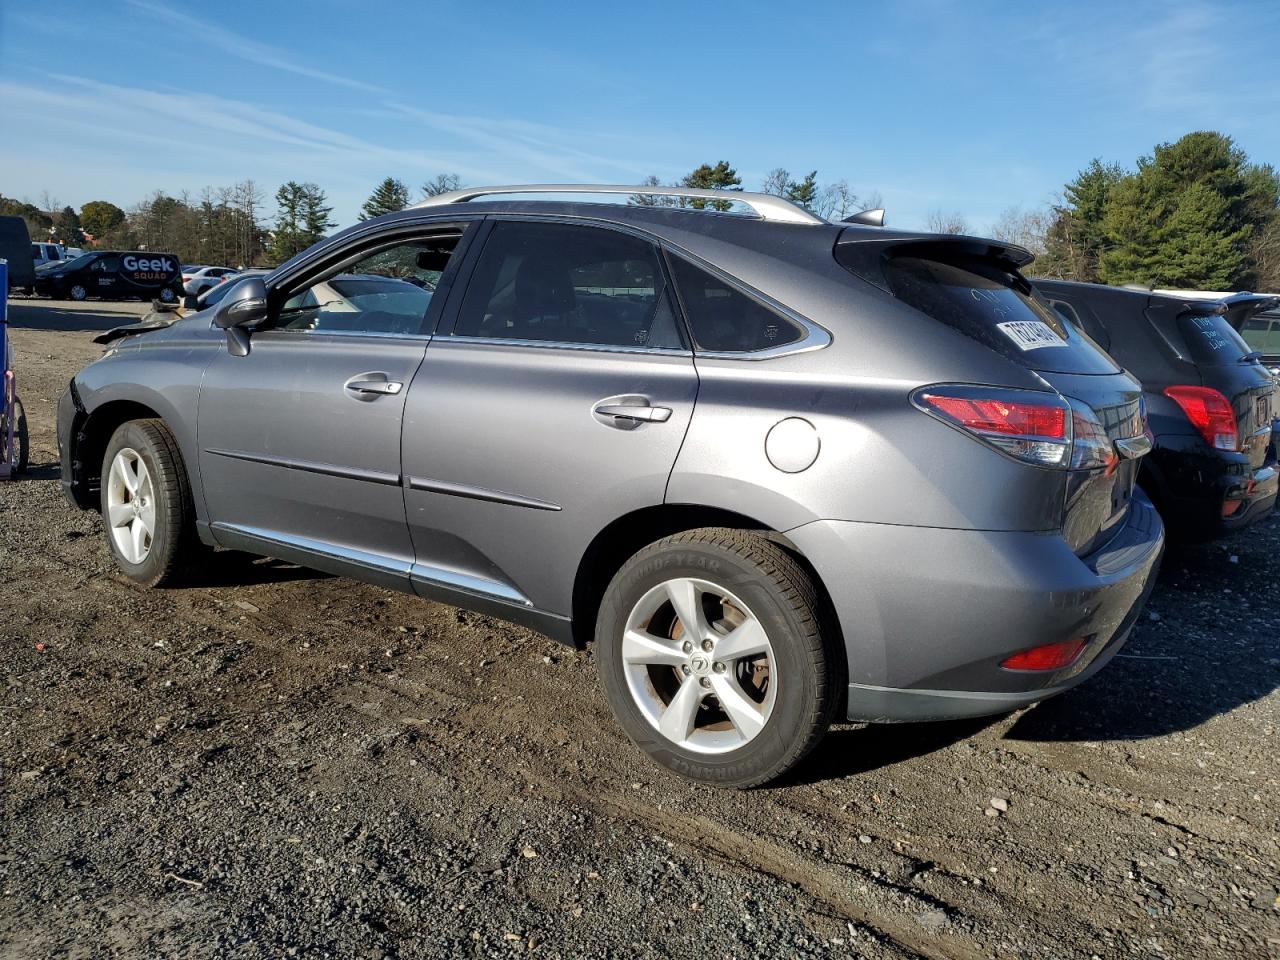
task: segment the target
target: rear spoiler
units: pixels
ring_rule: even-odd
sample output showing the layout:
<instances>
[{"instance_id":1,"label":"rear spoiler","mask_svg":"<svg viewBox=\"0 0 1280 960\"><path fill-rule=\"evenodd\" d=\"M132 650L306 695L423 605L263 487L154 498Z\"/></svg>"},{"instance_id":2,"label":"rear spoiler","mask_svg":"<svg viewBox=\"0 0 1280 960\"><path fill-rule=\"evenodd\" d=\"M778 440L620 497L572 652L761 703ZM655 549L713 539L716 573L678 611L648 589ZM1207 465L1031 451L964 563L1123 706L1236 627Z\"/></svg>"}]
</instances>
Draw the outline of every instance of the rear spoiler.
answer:
<instances>
[{"instance_id":1,"label":"rear spoiler","mask_svg":"<svg viewBox=\"0 0 1280 960\"><path fill-rule=\"evenodd\" d=\"M959 256L979 257L1001 261L1009 270L1017 270L1033 261L1035 256L1021 246L1003 241L960 235L921 233L852 226L844 229L836 239L835 254L839 262L860 278L884 290L889 290L883 269L884 261L893 256L912 255L942 259Z\"/></svg>"},{"instance_id":2,"label":"rear spoiler","mask_svg":"<svg viewBox=\"0 0 1280 960\"><path fill-rule=\"evenodd\" d=\"M1223 315L1238 333L1247 320L1257 314L1280 306L1280 295L1272 295L1245 293L1237 293L1215 300L1195 300L1185 302L1183 312L1195 315Z\"/></svg>"}]
</instances>

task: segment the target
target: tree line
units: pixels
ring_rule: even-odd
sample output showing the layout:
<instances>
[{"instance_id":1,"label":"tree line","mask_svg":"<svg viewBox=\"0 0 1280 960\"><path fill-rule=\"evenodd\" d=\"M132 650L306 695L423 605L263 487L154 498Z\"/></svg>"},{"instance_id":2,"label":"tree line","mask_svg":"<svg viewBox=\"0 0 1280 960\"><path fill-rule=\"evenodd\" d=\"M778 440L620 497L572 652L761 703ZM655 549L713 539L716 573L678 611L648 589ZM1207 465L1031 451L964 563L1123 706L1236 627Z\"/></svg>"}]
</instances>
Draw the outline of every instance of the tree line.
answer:
<instances>
[{"instance_id":1,"label":"tree line","mask_svg":"<svg viewBox=\"0 0 1280 960\"><path fill-rule=\"evenodd\" d=\"M1117 285L1135 283L1171 288L1280 290L1280 177L1271 165L1253 163L1230 137L1216 132L1198 131L1158 145L1131 169L1095 158L1066 185L1059 200L1044 210L1007 209L992 231L997 237L1021 243L1037 255L1030 271L1034 275Z\"/></svg>"},{"instance_id":2,"label":"tree line","mask_svg":"<svg viewBox=\"0 0 1280 960\"><path fill-rule=\"evenodd\" d=\"M1179 288L1280 290L1280 177L1270 165L1253 163L1228 135L1202 130L1157 146L1131 169L1096 158L1065 186L1058 200L1043 208L1010 207L991 228L992 236L1022 245L1036 255L1030 275L1115 284L1138 283ZM316 183L289 181L275 191L275 216L268 216L266 196L254 181L246 180L228 187L206 187L196 195L156 192L127 211L106 200L89 201L77 211L44 194L39 205L0 196L0 214L26 218L33 239L53 237L73 246L108 248L141 248L174 253L184 261L250 266L279 264L322 238L335 226L325 192ZM843 179L821 182L815 169L795 175L781 166L768 172L759 191L783 197L835 222L861 210L883 206L877 190L861 196ZM640 186L655 189L672 186L741 192L743 179L727 160L701 164L671 184L649 175ZM415 202L414 192L404 180L389 176L380 181L360 209L361 221L402 209ZM682 198L639 192L627 198L634 205L732 209L733 199ZM926 229L940 233L971 232L963 213L934 209L926 217ZM461 178L456 173L440 173L417 188L418 197L427 198L460 188Z\"/></svg>"}]
</instances>

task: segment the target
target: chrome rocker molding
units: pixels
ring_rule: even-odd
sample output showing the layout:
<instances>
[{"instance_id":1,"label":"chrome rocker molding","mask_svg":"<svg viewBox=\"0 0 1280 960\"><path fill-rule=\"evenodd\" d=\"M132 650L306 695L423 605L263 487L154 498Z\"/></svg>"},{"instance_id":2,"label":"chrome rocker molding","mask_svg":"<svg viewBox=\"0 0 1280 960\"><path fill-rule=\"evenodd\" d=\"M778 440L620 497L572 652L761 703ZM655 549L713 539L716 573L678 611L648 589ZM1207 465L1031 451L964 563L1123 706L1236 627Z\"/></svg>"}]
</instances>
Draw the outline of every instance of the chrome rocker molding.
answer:
<instances>
[{"instance_id":1,"label":"chrome rocker molding","mask_svg":"<svg viewBox=\"0 0 1280 960\"><path fill-rule=\"evenodd\" d=\"M767 221L814 225L819 225L827 222L802 207L778 196L749 192L713 190L696 188L585 184L534 184L527 185L491 186L467 188L439 194L414 205L416 209L466 202L480 197L532 193L545 193L630 196L637 194L742 203L752 209L756 216Z\"/></svg>"},{"instance_id":2,"label":"chrome rocker molding","mask_svg":"<svg viewBox=\"0 0 1280 960\"><path fill-rule=\"evenodd\" d=\"M569 617L536 608L530 599L509 584L460 572L352 549L272 530L215 521L207 525L212 539L220 546L270 556L341 576L348 576L451 605L460 606L530 627L566 644L574 644Z\"/></svg>"}]
</instances>

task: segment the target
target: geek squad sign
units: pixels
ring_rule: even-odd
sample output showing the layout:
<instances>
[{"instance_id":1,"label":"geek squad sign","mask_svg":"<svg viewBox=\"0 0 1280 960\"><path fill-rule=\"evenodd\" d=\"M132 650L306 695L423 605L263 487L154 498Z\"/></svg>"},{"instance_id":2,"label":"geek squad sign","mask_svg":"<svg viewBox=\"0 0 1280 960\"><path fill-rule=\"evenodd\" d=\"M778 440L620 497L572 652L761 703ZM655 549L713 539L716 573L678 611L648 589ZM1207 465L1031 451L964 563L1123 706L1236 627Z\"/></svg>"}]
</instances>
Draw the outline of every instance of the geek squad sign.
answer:
<instances>
[{"instance_id":1,"label":"geek squad sign","mask_svg":"<svg viewBox=\"0 0 1280 960\"><path fill-rule=\"evenodd\" d=\"M123 257L121 263L123 270L134 282L163 281L169 277L177 271L177 267L173 259L168 257L144 258L130 254Z\"/></svg>"}]
</instances>

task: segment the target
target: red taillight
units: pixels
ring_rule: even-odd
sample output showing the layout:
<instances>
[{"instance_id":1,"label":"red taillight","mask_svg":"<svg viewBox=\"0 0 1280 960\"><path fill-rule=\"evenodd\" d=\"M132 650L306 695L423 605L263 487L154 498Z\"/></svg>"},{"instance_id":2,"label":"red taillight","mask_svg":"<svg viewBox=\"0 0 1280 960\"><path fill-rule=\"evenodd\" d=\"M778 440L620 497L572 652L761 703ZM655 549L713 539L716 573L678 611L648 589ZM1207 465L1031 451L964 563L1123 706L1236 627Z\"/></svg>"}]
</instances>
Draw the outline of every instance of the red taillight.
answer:
<instances>
[{"instance_id":1,"label":"red taillight","mask_svg":"<svg viewBox=\"0 0 1280 960\"><path fill-rule=\"evenodd\" d=\"M962 426L974 430L1016 436L1027 436L1050 439L1064 439L1066 435L1066 409L1057 405L1043 405L1027 402L945 396L925 393L921 398L924 402L946 414Z\"/></svg>"},{"instance_id":2,"label":"red taillight","mask_svg":"<svg viewBox=\"0 0 1280 960\"><path fill-rule=\"evenodd\" d=\"M1177 403L1189 420L1210 446L1220 450L1234 451L1238 449L1238 430L1231 404L1222 393L1214 389L1200 386L1181 385L1166 388L1163 393Z\"/></svg>"},{"instance_id":3,"label":"red taillight","mask_svg":"<svg viewBox=\"0 0 1280 960\"><path fill-rule=\"evenodd\" d=\"M1001 667L1014 670L1051 671L1060 669L1074 662L1086 645L1088 638L1077 638L1070 640L1034 647L1011 656L1002 661Z\"/></svg>"},{"instance_id":4,"label":"red taillight","mask_svg":"<svg viewBox=\"0 0 1280 960\"><path fill-rule=\"evenodd\" d=\"M971 434L1011 456L1041 466L1061 467L1068 464L1072 438L1070 409L1066 401L1056 394L963 385L942 385L920 389L911 397L918 407L940 419Z\"/></svg>"}]
</instances>

